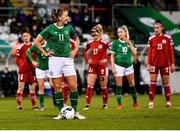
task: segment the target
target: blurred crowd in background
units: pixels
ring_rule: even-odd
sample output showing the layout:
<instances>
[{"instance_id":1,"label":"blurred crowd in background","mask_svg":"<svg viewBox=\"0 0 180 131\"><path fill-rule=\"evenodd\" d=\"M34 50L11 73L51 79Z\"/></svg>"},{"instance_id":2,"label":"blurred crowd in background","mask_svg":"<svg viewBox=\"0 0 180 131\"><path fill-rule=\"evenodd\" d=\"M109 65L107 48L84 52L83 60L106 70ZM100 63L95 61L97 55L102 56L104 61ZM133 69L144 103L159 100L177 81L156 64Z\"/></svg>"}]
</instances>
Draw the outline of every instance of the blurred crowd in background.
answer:
<instances>
[{"instance_id":1,"label":"blurred crowd in background","mask_svg":"<svg viewBox=\"0 0 180 131\"><path fill-rule=\"evenodd\" d=\"M60 4L69 7L70 15L70 22L74 27L80 38L81 42L86 41L82 36L83 33L90 33L91 27L95 24L101 23L103 26L105 31L114 32L111 26L111 22L112 12L111 12L113 4L121 4L125 6L129 6L129 4L135 6L151 6L158 10L175 11L179 10L180 1L176 0L23 0L23 4L21 0L0 0L0 27L4 26L9 27L9 34L16 34L18 41L20 41L20 34L23 27L28 27L34 39L47 25L51 24L50 9L47 14L45 10L38 10L39 6L44 5L42 4L49 5L56 5ZM0 93L1 97L6 97L15 96L16 91L17 87L17 71L12 71L5 67L4 71L0 71ZM136 84L137 90L139 94L144 94L148 92L148 80L142 80L149 77L142 77L141 74L146 75L149 73L145 71L145 67L141 67L141 63L138 59L134 61ZM80 94L84 94L85 90L86 82L86 69L84 72L84 77L82 78L78 75L78 85L79 85L78 89ZM109 93L113 94L115 86L113 75L110 70L109 80L112 81L108 83L109 89ZM100 94L98 81L95 87L95 94ZM129 88L126 87L128 86L125 81L124 88L124 93L129 92ZM16 6L16 10L4 10L11 7L14 9ZM157 90L157 93L162 93L162 89ZM69 3L70 3L75 6L70 6ZM130 26L130 30L133 30ZM139 44L138 41L134 41ZM94 13L92 16L92 11ZM25 90L25 95L27 93ZM142 69L144 72L142 73Z\"/></svg>"}]
</instances>

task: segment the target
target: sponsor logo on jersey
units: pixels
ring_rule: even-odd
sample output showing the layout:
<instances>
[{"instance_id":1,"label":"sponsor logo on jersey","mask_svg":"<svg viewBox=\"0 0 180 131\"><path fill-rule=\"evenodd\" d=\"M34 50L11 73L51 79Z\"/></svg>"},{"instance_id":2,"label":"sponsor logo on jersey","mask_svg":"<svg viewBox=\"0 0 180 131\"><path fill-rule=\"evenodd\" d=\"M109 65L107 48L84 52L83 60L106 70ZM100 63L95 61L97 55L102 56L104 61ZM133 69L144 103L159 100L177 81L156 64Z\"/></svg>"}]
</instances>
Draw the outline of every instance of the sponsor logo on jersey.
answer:
<instances>
[{"instance_id":1,"label":"sponsor logo on jersey","mask_svg":"<svg viewBox=\"0 0 180 131\"><path fill-rule=\"evenodd\" d=\"M70 34L69 33L68 30L65 30L64 33L66 35Z\"/></svg>"},{"instance_id":2,"label":"sponsor logo on jersey","mask_svg":"<svg viewBox=\"0 0 180 131\"><path fill-rule=\"evenodd\" d=\"M166 40L164 38L162 41L163 44L166 44Z\"/></svg>"},{"instance_id":3,"label":"sponsor logo on jersey","mask_svg":"<svg viewBox=\"0 0 180 131\"><path fill-rule=\"evenodd\" d=\"M102 49L102 45L101 44L97 46L99 47L97 48Z\"/></svg>"}]
</instances>

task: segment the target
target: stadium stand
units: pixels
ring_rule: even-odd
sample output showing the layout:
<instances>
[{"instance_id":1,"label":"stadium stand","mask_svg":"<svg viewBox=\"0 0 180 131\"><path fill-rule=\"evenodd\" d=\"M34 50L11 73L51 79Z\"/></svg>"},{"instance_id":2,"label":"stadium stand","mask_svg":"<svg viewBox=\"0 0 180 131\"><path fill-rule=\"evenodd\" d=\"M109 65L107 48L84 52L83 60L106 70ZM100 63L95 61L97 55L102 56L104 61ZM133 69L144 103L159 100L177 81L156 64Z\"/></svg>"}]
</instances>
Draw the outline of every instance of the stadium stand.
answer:
<instances>
[{"instance_id":1,"label":"stadium stand","mask_svg":"<svg viewBox=\"0 0 180 131\"><path fill-rule=\"evenodd\" d=\"M81 91L83 94L84 88L87 65L84 60L82 54L82 48L91 37L89 34L90 28L95 24L99 23L103 24L104 28L104 34L103 36L105 40L110 41L118 37L115 34L118 26L125 24L129 25L130 35L137 45L139 54L140 54L139 59L143 64L146 59L147 48L146 44L149 33L152 29L151 27L144 25L137 19L142 15L141 12L146 12L146 16L154 18L161 18L165 21L165 26L169 26L168 30L171 30L171 33L174 33L175 46L175 50L176 64L180 67L180 61L177 60L180 59L180 27L169 20L163 16L160 12L161 11L171 12L180 10L180 4L177 0L173 0L172 2L167 4L167 0L162 0L161 4L157 1L153 0L150 2L143 0L135 1L137 0L121 0L123 1L115 0L108 1L106 0L79 0L79 3L76 3L75 0L64 1L60 0L47 1L39 0L40 1L32 0L28 1L18 0L10 0L8 1L0 2L0 61L1 67L0 78L2 78L2 73L6 65L13 71L13 75L15 75L16 69L15 63L14 59L10 56L9 52L13 45L17 42L20 37L20 32L23 27L28 26L30 29L34 37L51 22L50 14L52 8L56 7L57 5L61 6L65 6L69 7L71 20L70 23L74 26L80 37L81 41L81 45L79 51L79 58L75 60L80 77L82 80L82 87ZM112 81L109 84L109 90L113 95L114 89L113 77L110 69L110 74L109 79ZM180 92L177 88L178 85L174 85L174 92ZM180 75L175 72L173 78ZM141 81L142 85L145 85L142 80ZM162 90L158 92L162 94ZM13 85L17 87L16 83ZM98 91L95 92L98 94ZM173 79L177 81L179 80ZM0 84L2 85L2 81ZM147 91L143 91L144 93Z\"/></svg>"}]
</instances>

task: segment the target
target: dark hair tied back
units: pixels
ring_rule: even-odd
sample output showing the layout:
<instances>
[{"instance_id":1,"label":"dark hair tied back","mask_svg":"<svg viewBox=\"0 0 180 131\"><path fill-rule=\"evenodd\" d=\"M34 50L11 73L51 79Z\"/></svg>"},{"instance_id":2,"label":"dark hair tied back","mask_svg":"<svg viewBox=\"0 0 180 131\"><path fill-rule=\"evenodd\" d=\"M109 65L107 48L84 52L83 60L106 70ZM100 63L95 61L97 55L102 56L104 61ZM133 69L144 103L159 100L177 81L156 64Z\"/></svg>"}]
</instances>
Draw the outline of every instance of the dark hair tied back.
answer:
<instances>
[{"instance_id":1,"label":"dark hair tied back","mask_svg":"<svg viewBox=\"0 0 180 131\"><path fill-rule=\"evenodd\" d=\"M52 12L52 19L54 23L58 22L59 20L59 18L58 17L62 15L64 11L68 11L67 10L66 8L56 8L58 9L53 9Z\"/></svg>"},{"instance_id":2,"label":"dark hair tied back","mask_svg":"<svg viewBox=\"0 0 180 131\"><path fill-rule=\"evenodd\" d=\"M154 25L155 24L160 24L164 29L164 25L161 20L154 20L156 21L152 24ZM165 34L165 29L164 30L163 28L162 33Z\"/></svg>"}]
</instances>

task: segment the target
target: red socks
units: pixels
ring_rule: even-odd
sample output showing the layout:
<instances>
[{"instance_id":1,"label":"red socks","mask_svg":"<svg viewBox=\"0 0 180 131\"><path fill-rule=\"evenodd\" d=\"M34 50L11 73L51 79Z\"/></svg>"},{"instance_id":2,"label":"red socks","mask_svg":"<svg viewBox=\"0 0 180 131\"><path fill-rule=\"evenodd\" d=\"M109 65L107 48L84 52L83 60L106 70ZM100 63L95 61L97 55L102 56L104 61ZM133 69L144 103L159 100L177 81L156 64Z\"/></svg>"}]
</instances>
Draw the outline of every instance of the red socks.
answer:
<instances>
[{"instance_id":1,"label":"red socks","mask_svg":"<svg viewBox=\"0 0 180 131\"><path fill-rule=\"evenodd\" d=\"M17 106L20 107L21 107L22 99L22 93L17 93L16 96Z\"/></svg>"},{"instance_id":2,"label":"red socks","mask_svg":"<svg viewBox=\"0 0 180 131\"><path fill-rule=\"evenodd\" d=\"M88 85L87 89L86 90L86 104L89 105L90 105L91 101L91 98L93 94L93 85Z\"/></svg>"},{"instance_id":3,"label":"red socks","mask_svg":"<svg viewBox=\"0 0 180 131\"><path fill-rule=\"evenodd\" d=\"M32 105L32 107L36 107L36 94L34 93L30 93L30 97Z\"/></svg>"},{"instance_id":4,"label":"red socks","mask_svg":"<svg viewBox=\"0 0 180 131\"><path fill-rule=\"evenodd\" d=\"M67 102L70 89L69 88L66 84L64 87L63 85L62 91L64 99L64 104L68 103Z\"/></svg>"},{"instance_id":5,"label":"red socks","mask_svg":"<svg viewBox=\"0 0 180 131\"><path fill-rule=\"evenodd\" d=\"M108 100L108 90L106 86L101 88L102 94L103 104L106 105Z\"/></svg>"},{"instance_id":6,"label":"red socks","mask_svg":"<svg viewBox=\"0 0 180 131\"><path fill-rule=\"evenodd\" d=\"M156 89L156 83L158 82L150 82L149 93L149 101L152 102L154 101L154 97Z\"/></svg>"},{"instance_id":7,"label":"red socks","mask_svg":"<svg viewBox=\"0 0 180 131\"><path fill-rule=\"evenodd\" d=\"M164 90L166 101L166 102L170 102L170 97L171 91L170 93L170 88L169 84L165 84L167 85L164 85Z\"/></svg>"}]
</instances>

